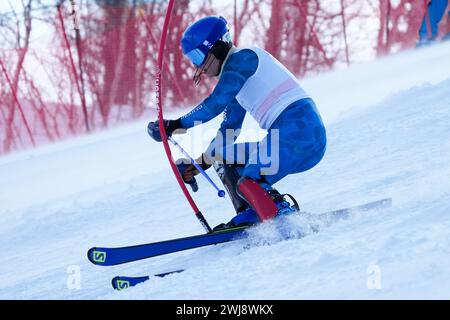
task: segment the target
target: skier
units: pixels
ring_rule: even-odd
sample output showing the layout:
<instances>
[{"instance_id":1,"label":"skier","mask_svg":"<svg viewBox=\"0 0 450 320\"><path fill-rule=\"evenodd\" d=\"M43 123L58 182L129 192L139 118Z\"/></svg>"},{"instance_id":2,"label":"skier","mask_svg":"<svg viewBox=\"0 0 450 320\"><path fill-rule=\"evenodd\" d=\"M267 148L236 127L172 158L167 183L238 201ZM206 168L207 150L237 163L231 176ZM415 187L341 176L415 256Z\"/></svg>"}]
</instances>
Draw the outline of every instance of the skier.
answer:
<instances>
[{"instance_id":1,"label":"skier","mask_svg":"<svg viewBox=\"0 0 450 320\"><path fill-rule=\"evenodd\" d=\"M227 21L222 17L210 16L199 20L187 28L182 37L181 44L183 53L196 67L194 82L198 86L203 75L218 78L218 82L211 95L190 112L176 120L164 120L165 129L168 135L184 132L195 125L206 122L223 113L224 119L215 138L206 151L196 160L205 171L213 165L231 197L237 215L228 223L217 226L214 230L241 225L249 225L268 220L283 214L289 214L298 208L295 198L293 207L272 185L289 175L306 171L317 165L324 156L326 148L326 132L320 115L311 97L302 89L294 75L265 50L257 47L237 49L232 43ZM268 134L262 141L253 143L234 143L240 131L246 113L250 114ZM199 172L193 165L182 162L177 165L185 183L191 183ZM161 141L159 125L157 120L148 124L148 133L155 141ZM234 130L231 141L227 140L229 130ZM264 158L264 152L269 156L270 161Z\"/></svg>"},{"instance_id":2,"label":"skier","mask_svg":"<svg viewBox=\"0 0 450 320\"><path fill-rule=\"evenodd\" d=\"M450 0L447 9L446 20L445 35L443 36L442 41L450 41Z\"/></svg>"},{"instance_id":3,"label":"skier","mask_svg":"<svg viewBox=\"0 0 450 320\"><path fill-rule=\"evenodd\" d=\"M435 42L438 36L439 32L439 25L441 22L441 20L450 19L450 9L448 0L429 0L427 6L426 10L421 26L419 30L419 39L416 45L417 47L421 47ZM450 38L449 21L447 21L447 26L446 34L442 40L447 40Z\"/></svg>"}]
</instances>

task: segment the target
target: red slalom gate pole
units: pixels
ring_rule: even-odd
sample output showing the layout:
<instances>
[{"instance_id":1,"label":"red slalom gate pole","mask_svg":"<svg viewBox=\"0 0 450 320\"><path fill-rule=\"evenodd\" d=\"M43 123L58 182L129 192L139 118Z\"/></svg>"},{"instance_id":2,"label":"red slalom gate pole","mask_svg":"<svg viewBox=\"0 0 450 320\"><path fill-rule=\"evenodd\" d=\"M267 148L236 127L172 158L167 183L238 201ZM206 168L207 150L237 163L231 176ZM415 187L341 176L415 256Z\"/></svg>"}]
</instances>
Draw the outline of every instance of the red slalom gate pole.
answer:
<instances>
[{"instance_id":1,"label":"red slalom gate pole","mask_svg":"<svg viewBox=\"0 0 450 320\"><path fill-rule=\"evenodd\" d=\"M164 53L170 20L172 15L174 4L174 0L169 0L169 2L163 27L160 44L158 59L158 68L156 74L156 99L158 111L159 126L163 145L169 162L173 172L187 200L194 211L197 218L207 232L211 232L212 230L203 215L198 208L195 203L186 187L178 170L174 162L168 140L167 134L164 126L163 119L162 92L162 73L164 61Z\"/></svg>"}]
</instances>

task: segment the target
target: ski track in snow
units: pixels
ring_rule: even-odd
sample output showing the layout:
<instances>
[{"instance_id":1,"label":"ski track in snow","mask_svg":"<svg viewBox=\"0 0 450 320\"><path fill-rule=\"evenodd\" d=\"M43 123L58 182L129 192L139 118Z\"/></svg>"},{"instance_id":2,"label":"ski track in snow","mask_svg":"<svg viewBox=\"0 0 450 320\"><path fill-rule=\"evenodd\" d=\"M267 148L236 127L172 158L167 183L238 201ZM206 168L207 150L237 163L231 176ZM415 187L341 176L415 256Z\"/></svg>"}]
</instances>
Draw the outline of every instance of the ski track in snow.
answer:
<instances>
[{"instance_id":1,"label":"ski track in snow","mask_svg":"<svg viewBox=\"0 0 450 320\"><path fill-rule=\"evenodd\" d=\"M287 227L294 231L298 226L309 236L280 242L274 222L254 228L249 239L170 255L113 267L97 267L87 262L86 251L93 246L124 246L204 233L184 199L166 161L162 146L151 141L146 134L144 121L74 140L0 158L0 242L3 246L0 255L0 299L306 299L383 299L450 298L450 105L450 43L385 58L302 81L315 98L326 123L329 142L326 156L318 166L309 172L288 177L276 185L279 190L291 193L299 200L304 211L318 213L360 204L391 196L394 202L391 208L354 214L352 218L321 228L319 233L312 233L305 218L290 218ZM233 210L231 204L214 196L215 192L200 177L199 184L202 193L193 195L211 225L230 220ZM123 292L113 292L109 281L116 275L139 276L175 270L185 268L186 272L152 280ZM80 290L68 290L69 271L72 266L80 268ZM379 272L381 289L368 289L373 270ZM255 124L247 120L244 129Z\"/></svg>"}]
</instances>

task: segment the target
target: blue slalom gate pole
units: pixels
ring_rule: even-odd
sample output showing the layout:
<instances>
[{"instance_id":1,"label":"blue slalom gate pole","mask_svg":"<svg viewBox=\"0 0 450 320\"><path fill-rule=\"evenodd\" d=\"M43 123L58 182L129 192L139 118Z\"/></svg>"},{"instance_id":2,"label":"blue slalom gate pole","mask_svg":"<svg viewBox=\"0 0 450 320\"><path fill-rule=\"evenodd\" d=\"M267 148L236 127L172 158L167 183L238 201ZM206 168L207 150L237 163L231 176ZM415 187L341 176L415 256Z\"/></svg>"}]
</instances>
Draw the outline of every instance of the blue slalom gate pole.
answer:
<instances>
[{"instance_id":1,"label":"blue slalom gate pole","mask_svg":"<svg viewBox=\"0 0 450 320\"><path fill-rule=\"evenodd\" d=\"M179 145L177 141L175 141L172 137L168 137L168 140L182 152L191 162L195 167L207 180L216 190L218 192L218 196L222 198L226 195L225 191L219 188L212 180L209 176L202 168L199 164L197 164L195 160Z\"/></svg>"}]
</instances>

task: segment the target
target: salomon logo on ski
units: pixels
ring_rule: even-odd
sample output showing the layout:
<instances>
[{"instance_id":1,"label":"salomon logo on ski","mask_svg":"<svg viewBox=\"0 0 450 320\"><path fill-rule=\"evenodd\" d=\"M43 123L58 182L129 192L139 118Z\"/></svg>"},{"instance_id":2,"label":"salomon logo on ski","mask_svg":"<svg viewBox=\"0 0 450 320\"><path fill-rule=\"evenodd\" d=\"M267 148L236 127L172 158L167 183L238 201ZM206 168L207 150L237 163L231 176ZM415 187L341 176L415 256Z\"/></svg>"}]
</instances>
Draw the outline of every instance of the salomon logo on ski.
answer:
<instances>
[{"instance_id":1,"label":"salomon logo on ski","mask_svg":"<svg viewBox=\"0 0 450 320\"><path fill-rule=\"evenodd\" d=\"M93 250L92 255L92 261L95 263L105 263L106 259L106 252L102 251Z\"/></svg>"},{"instance_id":2,"label":"salomon logo on ski","mask_svg":"<svg viewBox=\"0 0 450 320\"><path fill-rule=\"evenodd\" d=\"M116 284L117 290L121 291L122 290L128 289L131 286L129 281L119 280L117 280Z\"/></svg>"}]
</instances>

